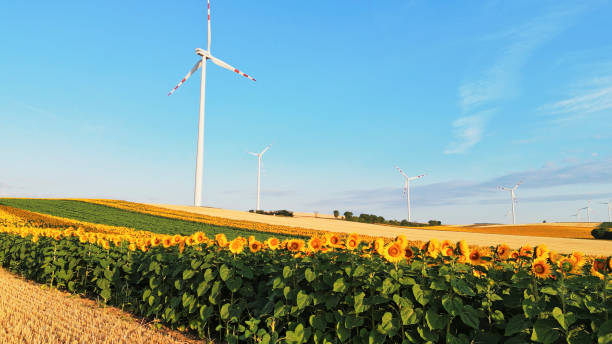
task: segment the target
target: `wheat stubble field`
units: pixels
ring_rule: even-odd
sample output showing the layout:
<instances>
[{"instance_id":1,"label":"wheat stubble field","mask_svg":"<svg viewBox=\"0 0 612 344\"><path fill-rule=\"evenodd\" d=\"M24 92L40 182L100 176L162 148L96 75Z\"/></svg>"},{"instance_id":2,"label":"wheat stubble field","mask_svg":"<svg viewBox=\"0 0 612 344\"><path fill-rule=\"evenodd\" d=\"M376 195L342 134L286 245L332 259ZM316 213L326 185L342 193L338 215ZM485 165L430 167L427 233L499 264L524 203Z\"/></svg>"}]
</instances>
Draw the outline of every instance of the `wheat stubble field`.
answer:
<instances>
[{"instance_id":1,"label":"wheat stubble field","mask_svg":"<svg viewBox=\"0 0 612 344\"><path fill-rule=\"evenodd\" d=\"M112 307L100 307L93 301L53 289L43 288L41 285L26 281L0 268L0 344L31 343L91 343L196 343L177 332L157 330L124 312Z\"/></svg>"}]
</instances>

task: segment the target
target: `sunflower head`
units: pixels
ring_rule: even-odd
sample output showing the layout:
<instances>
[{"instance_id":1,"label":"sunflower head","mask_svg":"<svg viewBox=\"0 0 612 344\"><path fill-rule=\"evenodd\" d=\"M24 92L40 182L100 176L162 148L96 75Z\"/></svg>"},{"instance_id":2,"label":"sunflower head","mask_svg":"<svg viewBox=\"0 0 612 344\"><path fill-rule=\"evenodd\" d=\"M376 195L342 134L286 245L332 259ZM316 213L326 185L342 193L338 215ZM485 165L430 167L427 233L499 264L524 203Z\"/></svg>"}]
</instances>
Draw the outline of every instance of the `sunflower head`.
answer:
<instances>
[{"instance_id":1,"label":"sunflower head","mask_svg":"<svg viewBox=\"0 0 612 344\"><path fill-rule=\"evenodd\" d=\"M250 243L256 240L256 238L252 235L251 234L248 238L248 243Z\"/></svg>"},{"instance_id":2,"label":"sunflower head","mask_svg":"<svg viewBox=\"0 0 612 344\"><path fill-rule=\"evenodd\" d=\"M522 246L519 251L519 255L522 257L533 257L533 249L531 246L527 245L523 246Z\"/></svg>"},{"instance_id":3,"label":"sunflower head","mask_svg":"<svg viewBox=\"0 0 612 344\"><path fill-rule=\"evenodd\" d=\"M249 248L252 253L255 253L263 249L263 244L260 242L256 240L254 240L249 243Z\"/></svg>"},{"instance_id":4,"label":"sunflower head","mask_svg":"<svg viewBox=\"0 0 612 344\"><path fill-rule=\"evenodd\" d=\"M173 244L179 244L184 241L183 237L181 235L177 234L172 237Z\"/></svg>"},{"instance_id":5,"label":"sunflower head","mask_svg":"<svg viewBox=\"0 0 612 344\"><path fill-rule=\"evenodd\" d=\"M401 234L395 238L395 241L403 248L407 247L408 245L408 240L405 235Z\"/></svg>"},{"instance_id":6,"label":"sunflower head","mask_svg":"<svg viewBox=\"0 0 612 344\"><path fill-rule=\"evenodd\" d=\"M565 274L571 273L575 273L577 271L577 267L578 267L575 260L570 257L562 257L557 263L561 271Z\"/></svg>"},{"instance_id":7,"label":"sunflower head","mask_svg":"<svg viewBox=\"0 0 612 344\"><path fill-rule=\"evenodd\" d=\"M134 243L132 243L128 245L128 249L131 251L135 251L137 248L136 244Z\"/></svg>"},{"instance_id":8,"label":"sunflower head","mask_svg":"<svg viewBox=\"0 0 612 344\"><path fill-rule=\"evenodd\" d=\"M307 243L309 250L316 252L320 250L323 246L323 242L320 238L316 237L312 237Z\"/></svg>"},{"instance_id":9,"label":"sunflower head","mask_svg":"<svg viewBox=\"0 0 612 344\"><path fill-rule=\"evenodd\" d=\"M584 255L582 252L578 252L574 251L570 256L570 257L575 263L578 267L582 267L586 262L586 260Z\"/></svg>"},{"instance_id":10,"label":"sunflower head","mask_svg":"<svg viewBox=\"0 0 612 344\"><path fill-rule=\"evenodd\" d=\"M454 255L454 248L451 246L447 246L441 250L442 254L447 257L450 257Z\"/></svg>"},{"instance_id":11,"label":"sunflower head","mask_svg":"<svg viewBox=\"0 0 612 344\"><path fill-rule=\"evenodd\" d=\"M470 249L469 249L468 245L465 240L460 240L458 244L459 249L462 255L466 255L466 256L470 253Z\"/></svg>"},{"instance_id":12,"label":"sunflower head","mask_svg":"<svg viewBox=\"0 0 612 344\"><path fill-rule=\"evenodd\" d=\"M519 252L515 250L513 250L510 254L510 258L515 259L515 260L519 258L520 256Z\"/></svg>"},{"instance_id":13,"label":"sunflower head","mask_svg":"<svg viewBox=\"0 0 612 344\"><path fill-rule=\"evenodd\" d=\"M498 258L501 260L505 260L509 258L512 252L510 248L506 243L499 245L496 249L496 253Z\"/></svg>"},{"instance_id":14,"label":"sunflower head","mask_svg":"<svg viewBox=\"0 0 612 344\"><path fill-rule=\"evenodd\" d=\"M244 248L244 244L243 240L239 240L235 239L230 242L229 243L229 249L231 253L236 254L243 252Z\"/></svg>"},{"instance_id":15,"label":"sunflower head","mask_svg":"<svg viewBox=\"0 0 612 344\"><path fill-rule=\"evenodd\" d=\"M453 247L453 245L450 240L445 240L441 242L440 246L440 250L443 251L448 247Z\"/></svg>"},{"instance_id":16,"label":"sunflower head","mask_svg":"<svg viewBox=\"0 0 612 344\"><path fill-rule=\"evenodd\" d=\"M290 251L292 252L296 252L301 251L304 247L305 244L303 240L299 239L291 239L289 240L288 240L286 248Z\"/></svg>"},{"instance_id":17,"label":"sunflower head","mask_svg":"<svg viewBox=\"0 0 612 344\"><path fill-rule=\"evenodd\" d=\"M173 241L171 237L165 237L162 241L163 246L164 248L168 248L168 247L172 246L173 242Z\"/></svg>"},{"instance_id":18,"label":"sunflower head","mask_svg":"<svg viewBox=\"0 0 612 344\"><path fill-rule=\"evenodd\" d=\"M414 252L411 247L406 247L404 250L404 259L405 257L406 261L409 261L414 258L415 255Z\"/></svg>"},{"instance_id":19,"label":"sunflower head","mask_svg":"<svg viewBox=\"0 0 612 344\"><path fill-rule=\"evenodd\" d=\"M467 256L467 262L468 262L473 265L480 265L482 262L482 253L479 249L475 248L471 250Z\"/></svg>"},{"instance_id":20,"label":"sunflower head","mask_svg":"<svg viewBox=\"0 0 612 344\"><path fill-rule=\"evenodd\" d=\"M337 235L333 234L328 237L328 245L334 247L340 247L342 244L340 237Z\"/></svg>"},{"instance_id":21,"label":"sunflower head","mask_svg":"<svg viewBox=\"0 0 612 344\"><path fill-rule=\"evenodd\" d=\"M186 245L191 246L195 244L196 242L194 238L190 236L188 237L186 237L185 242Z\"/></svg>"},{"instance_id":22,"label":"sunflower head","mask_svg":"<svg viewBox=\"0 0 612 344\"><path fill-rule=\"evenodd\" d=\"M357 238L353 237L348 237L346 243L346 248L349 250L353 250L359 245L359 241Z\"/></svg>"},{"instance_id":23,"label":"sunflower head","mask_svg":"<svg viewBox=\"0 0 612 344\"><path fill-rule=\"evenodd\" d=\"M270 249L275 250L279 248L280 244L280 240L274 237L272 237L268 239L268 245Z\"/></svg>"},{"instance_id":24,"label":"sunflower head","mask_svg":"<svg viewBox=\"0 0 612 344\"><path fill-rule=\"evenodd\" d=\"M374 242L374 249L379 255L383 255L384 244L384 240L381 238L377 238Z\"/></svg>"},{"instance_id":25,"label":"sunflower head","mask_svg":"<svg viewBox=\"0 0 612 344\"><path fill-rule=\"evenodd\" d=\"M110 245L108 241L104 240L103 239L101 245L105 250L109 250L110 249Z\"/></svg>"},{"instance_id":26,"label":"sunflower head","mask_svg":"<svg viewBox=\"0 0 612 344\"><path fill-rule=\"evenodd\" d=\"M393 263L397 263L404 259L404 250L399 243L395 242L393 242L384 247L383 254L383 255L386 260Z\"/></svg>"},{"instance_id":27,"label":"sunflower head","mask_svg":"<svg viewBox=\"0 0 612 344\"><path fill-rule=\"evenodd\" d=\"M551 272L552 270L550 264L547 262L546 258L538 258L533 261L532 265L531 270L535 277L543 279L546 279L551 277Z\"/></svg>"},{"instance_id":28,"label":"sunflower head","mask_svg":"<svg viewBox=\"0 0 612 344\"><path fill-rule=\"evenodd\" d=\"M206 242L207 240L207 238L205 234L201 232L197 232L193 234L193 239L194 239L196 244L201 244Z\"/></svg>"},{"instance_id":29,"label":"sunflower head","mask_svg":"<svg viewBox=\"0 0 612 344\"><path fill-rule=\"evenodd\" d=\"M228 245L228 241L224 233L220 233L215 236L216 243L217 241L218 246L223 247L227 246Z\"/></svg>"},{"instance_id":30,"label":"sunflower head","mask_svg":"<svg viewBox=\"0 0 612 344\"><path fill-rule=\"evenodd\" d=\"M547 258L549 254L549 251L546 245L545 244L541 244L536 247L535 254L536 258Z\"/></svg>"},{"instance_id":31,"label":"sunflower head","mask_svg":"<svg viewBox=\"0 0 612 344\"><path fill-rule=\"evenodd\" d=\"M607 269L606 259L603 257L598 257L593 260L593 265L592 263L591 271L592 275L593 275L601 279L604 279L605 275L609 272L606 271Z\"/></svg>"},{"instance_id":32,"label":"sunflower head","mask_svg":"<svg viewBox=\"0 0 612 344\"><path fill-rule=\"evenodd\" d=\"M562 258L562 257L558 252L554 251L550 251L549 254L549 258L551 262L556 264L558 261L558 260Z\"/></svg>"}]
</instances>

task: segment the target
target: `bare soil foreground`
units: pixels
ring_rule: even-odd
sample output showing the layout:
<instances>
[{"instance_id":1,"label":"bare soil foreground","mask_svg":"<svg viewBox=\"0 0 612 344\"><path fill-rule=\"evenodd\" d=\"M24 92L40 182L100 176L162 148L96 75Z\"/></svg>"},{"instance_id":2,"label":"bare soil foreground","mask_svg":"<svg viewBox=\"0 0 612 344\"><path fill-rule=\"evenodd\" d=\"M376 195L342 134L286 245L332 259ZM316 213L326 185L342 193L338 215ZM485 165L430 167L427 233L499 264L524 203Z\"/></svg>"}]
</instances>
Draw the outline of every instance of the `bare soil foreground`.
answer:
<instances>
[{"instance_id":1,"label":"bare soil foreground","mask_svg":"<svg viewBox=\"0 0 612 344\"><path fill-rule=\"evenodd\" d=\"M41 285L32 283L19 278L0 268L0 344L30 343L34 344L43 343L160 343L196 343L197 341L186 338L177 332L156 330L125 313L115 308L99 308L94 301L85 299L56 290L43 289Z\"/></svg>"},{"instance_id":2,"label":"bare soil foreground","mask_svg":"<svg viewBox=\"0 0 612 344\"><path fill-rule=\"evenodd\" d=\"M562 223L515 225L461 226L443 226L420 228L407 228L392 226L361 223L333 219L326 216L315 217L310 214L296 213L294 217L283 217L257 214L241 211L202 207L152 204L170 209L183 211L238 220L243 220L280 225L347 233L354 233L373 236L392 237L402 234L411 240L418 240L425 241L433 239L457 241L463 239L472 244L483 246L495 245L505 243L514 248L526 245L535 246L539 244L545 244L552 250L562 253L570 253L574 251L580 251L590 255L612 255L612 241L590 239L590 232L596 224L572 223Z\"/></svg>"}]
</instances>

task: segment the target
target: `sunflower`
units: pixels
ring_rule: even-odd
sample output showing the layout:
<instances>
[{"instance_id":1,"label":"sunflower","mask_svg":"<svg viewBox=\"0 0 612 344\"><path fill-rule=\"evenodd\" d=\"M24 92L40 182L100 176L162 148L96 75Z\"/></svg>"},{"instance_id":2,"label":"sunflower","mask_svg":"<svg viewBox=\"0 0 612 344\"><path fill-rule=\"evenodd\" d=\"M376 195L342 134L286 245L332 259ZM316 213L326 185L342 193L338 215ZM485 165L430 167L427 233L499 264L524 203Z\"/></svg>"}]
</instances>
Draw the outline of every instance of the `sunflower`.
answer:
<instances>
[{"instance_id":1,"label":"sunflower","mask_svg":"<svg viewBox=\"0 0 612 344\"><path fill-rule=\"evenodd\" d=\"M482 253L479 249L475 248L471 250L467 256L467 262L468 262L473 265L478 265L482 264Z\"/></svg>"},{"instance_id":2,"label":"sunflower","mask_svg":"<svg viewBox=\"0 0 612 344\"><path fill-rule=\"evenodd\" d=\"M195 239L192 237L190 236L185 238L185 243L187 246L191 246L195 244Z\"/></svg>"},{"instance_id":3,"label":"sunflower","mask_svg":"<svg viewBox=\"0 0 612 344\"><path fill-rule=\"evenodd\" d=\"M142 245L138 247L142 252L144 252L148 251L148 247L146 245Z\"/></svg>"},{"instance_id":4,"label":"sunflower","mask_svg":"<svg viewBox=\"0 0 612 344\"><path fill-rule=\"evenodd\" d=\"M546 245L545 244L541 244L536 247L535 254L536 258L548 258L549 252L549 251Z\"/></svg>"},{"instance_id":5,"label":"sunflower","mask_svg":"<svg viewBox=\"0 0 612 344\"><path fill-rule=\"evenodd\" d=\"M357 238L353 237L348 237L346 243L346 248L349 250L353 250L359 245L359 241Z\"/></svg>"},{"instance_id":6,"label":"sunflower","mask_svg":"<svg viewBox=\"0 0 612 344\"><path fill-rule=\"evenodd\" d=\"M460 242L459 240L458 246L461 253L461 254L466 256L469 254L470 250L465 240L461 240Z\"/></svg>"},{"instance_id":7,"label":"sunflower","mask_svg":"<svg viewBox=\"0 0 612 344\"><path fill-rule=\"evenodd\" d=\"M505 244L498 245L497 249L496 247L496 251L497 257L501 260L505 260L509 258L512 252L510 248L507 244L503 243Z\"/></svg>"},{"instance_id":8,"label":"sunflower","mask_svg":"<svg viewBox=\"0 0 612 344\"><path fill-rule=\"evenodd\" d=\"M228 245L228 241L225 235L226 234L220 233L215 236L216 243L217 241L218 246L223 247L227 246Z\"/></svg>"},{"instance_id":9,"label":"sunflower","mask_svg":"<svg viewBox=\"0 0 612 344\"><path fill-rule=\"evenodd\" d=\"M171 237L166 237L162 239L162 243L164 248L166 248L170 247L173 243L173 242Z\"/></svg>"},{"instance_id":10,"label":"sunflower","mask_svg":"<svg viewBox=\"0 0 612 344\"><path fill-rule=\"evenodd\" d=\"M515 250L513 250L510 254L510 258L514 259L518 259L520 256L519 252Z\"/></svg>"},{"instance_id":11,"label":"sunflower","mask_svg":"<svg viewBox=\"0 0 612 344\"><path fill-rule=\"evenodd\" d=\"M260 242L256 240L254 240L249 243L249 248L252 253L255 253L259 251L263 248L263 244Z\"/></svg>"},{"instance_id":12,"label":"sunflower","mask_svg":"<svg viewBox=\"0 0 612 344\"><path fill-rule=\"evenodd\" d=\"M38 235L34 235L31 240L32 240L33 244L34 243L38 242L39 238L39 237Z\"/></svg>"},{"instance_id":13,"label":"sunflower","mask_svg":"<svg viewBox=\"0 0 612 344\"><path fill-rule=\"evenodd\" d=\"M383 255L384 244L384 240L381 238L377 238L374 242L374 249L379 255Z\"/></svg>"},{"instance_id":14,"label":"sunflower","mask_svg":"<svg viewBox=\"0 0 612 344\"><path fill-rule=\"evenodd\" d=\"M270 249L274 250L278 249L280 244L280 240L274 237L272 237L268 239L268 245Z\"/></svg>"},{"instance_id":15,"label":"sunflower","mask_svg":"<svg viewBox=\"0 0 612 344\"><path fill-rule=\"evenodd\" d=\"M414 252L411 247L406 247L404 250L404 258L407 260L405 261L410 261L415 256Z\"/></svg>"},{"instance_id":16,"label":"sunflower","mask_svg":"<svg viewBox=\"0 0 612 344\"><path fill-rule=\"evenodd\" d=\"M184 238L181 235L177 234L172 237L173 244L179 244L184 242Z\"/></svg>"},{"instance_id":17,"label":"sunflower","mask_svg":"<svg viewBox=\"0 0 612 344\"><path fill-rule=\"evenodd\" d=\"M338 235L332 234L327 238L327 245L328 245L332 247L341 247L342 243L341 240Z\"/></svg>"},{"instance_id":18,"label":"sunflower","mask_svg":"<svg viewBox=\"0 0 612 344\"><path fill-rule=\"evenodd\" d=\"M395 242L393 242L384 247L383 251L383 255L386 260L393 263L397 263L404 259L404 250L399 243Z\"/></svg>"},{"instance_id":19,"label":"sunflower","mask_svg":"<svg viewBox=\"0 0 612 344\"><path fill-rule=\"evenodd\" d=\"M79 241L80 243L84 243L88 242L88 239L86 235L80 235L79 237Z\"/></svg>"},{"instance_id":20,"label":"sunflower","mask_svg":"<svg viewBox=\"0 0 612 344\"><path fill-rule=\"evenodd\" d=\"M110 249L110 245L108 241L104 240L103 239L101 245L105 250L109 250Z\"/></svg>"},{"instance_id":21,"label":"sunflower","mask_svg":"<svg viewBox=\"0 0 612 344\"><path fill-rule=\"evenodd\" d=\"M533 255L533 249L531 246L527 245L522 247L521 247L519 251L519 255L522 257L532 257Z\"/></svg>"},{"instance_id":22,"label":"sunflower","mask_svg":"<svg viewBox=\"0 0 612 344\"><path fill-rule=\"evenodd\" d=\"M230 252L234 254L238 254L242 252L244 249L244 241L235 239L230 242L229 243L229 248Z\"/></svg>"},{"instance_id":23,"label":"sunflower","mask_svg":"<svg viewBox=\"0 0 612 344\"><path fill-rule=\"evenodd\" d=\"M572 252L572 253L570 256L571 259L574 260L574 261L578 268L581 268L586 262L586 260L583 253L579 252Z\"/></svg>"},{"instance_id":24,"label":"sunflower","mask_svg":"<svg viewBox=\"0 0 612 344\"><path fill-rule=\"evenodd\" d=\"M431 239L428 244L427 247L427 254L434 258L436 258L438 255L440 247L440 244L438 240L436 239Z\"/></svg>"},{"instance_id":25,"label":"sunflower","mask_svg":"<svg viewBox=\"0 0 612 344\"><path fill-rule=\"evenodd\" d=\"M482 278L486 276L486 272L478 270L473 270L473 275L478 278Z\"/></svg>"},{"instance_id":26,"label":"sunflower","mask_svg":"<svg viewBox=\"0 0 612 344\"><path fill-rule=\"evenodd\" d=\"M195 241L196 244L201 244L206 242L207 240L207 238L205 234L201 232L197 232L192 235L192 236Z\"/></svg>"},{"instance_id":27,"label":"sunflower","mask_svg":"<svg viewBox=\"0 0 612 344\"><path fill-rule=\"evenodd\" d=\"M604 279L606 272L607 265L605 259L605 257L599 257L595 259L594 260L591 269L591 274L601 279Z\"/></svg>"},{"instance_id":28,"label":"sunflower","mask_svg":"<svg viewBox=\"0 0 612 344\"><path fill-rule=\"evenodd\" d=\"M309 249L315 252L320 250L322 248L323 244L323 242L320 238L316 237L312 237L308 242L307 244Z\"/></svg>"},{"instance_id":29,"label":"sunflower","mask_svg":"<svg viewBox=\"0 0 612 344\"><path fill-rule=\"evenodd\" d=\"M552 263L557 263L562 257L558 252L554 251L550 251L549 254L549 258Z\"/></svg>"},{"instance_id":30,"label":"sunflower","mask_svg":"<svg viewBox=\"0 0 612 344\"><path fill-rule=\"evenodd\" d=\"M576 273L577 269L578 271L578 266L575 260L570 257L562 257L557 263L561 270L564 274L572 273Z\"/></svg>"},{"instance_id":31,"label":"sunflower","mask_svg":"<svg viewBox=\"0 0 612 344\"><path fill-rule=\"evenodd\" d=\"M128 245L128 249L131 251L135 251L137 248L136 244L132 243Z\"/></svg>"},{"instance_id":32,"label":"sunflower","mask_svg":"<svg viewBox=\"0 0 612 344\"><path fill-rule=\"evenodd\" d=\"M448 247L453 247L453 245L449 240L445 240L441 242L440 247L440 251L442 251L442 252Z\"/></svg>"},{"instance_id":33,"label":"sunflower","mask_svg":"<svg viewBox=\"0 0 612 344\"><path fill-rule=\"evenodd\" d=\"M303 240L299 239L292 239L287 241L287 250L294 252L300 251L304 248L305 244Z\"/></svg>"},{"instance_id":34,"label":"sunflower","mask_svg":"<svg viewBox=\"0 0 612 344\"><path fill-rule=\"evenodd\" d=\"M349 234L347 239L351 239L352 238L356 240L359 240L359 238L357 234L356 233L353 233Z\"/></svg>"},{"instance_id":35,"label":"sunflower","mask_svg":"<svg viewBox=\"0 0 612 344\"><path fill-rule=\"evenodd\" d=\"M551 272L552 270L550 264L547 262L546 258L538 258L533 261L532 265L531 270L535 277L543 279L546 279L551 277Z\"/></svg>"},{"instance_id":36,"label":"sunflower","mask_svg":"<svg viewBox=\"0 0 612 344\"><path fill-rule=\"evenodd\" d=\"M449 257L453 256L454 252L454 248L452 246L448 246L443 249L441 249L441 251L444 256Z\"/></svg>"},{"instance_id":37,"label":"sunflower","mask_svg":"<svg viewBox=\"0 0 612 344\"><path fill-rule=\"evenodd\" d=\"M402 248L406 248L408 245L408 240L405 235L400 234L400 235L395 238L395 240Z\"/></svg>"}]
</instances>

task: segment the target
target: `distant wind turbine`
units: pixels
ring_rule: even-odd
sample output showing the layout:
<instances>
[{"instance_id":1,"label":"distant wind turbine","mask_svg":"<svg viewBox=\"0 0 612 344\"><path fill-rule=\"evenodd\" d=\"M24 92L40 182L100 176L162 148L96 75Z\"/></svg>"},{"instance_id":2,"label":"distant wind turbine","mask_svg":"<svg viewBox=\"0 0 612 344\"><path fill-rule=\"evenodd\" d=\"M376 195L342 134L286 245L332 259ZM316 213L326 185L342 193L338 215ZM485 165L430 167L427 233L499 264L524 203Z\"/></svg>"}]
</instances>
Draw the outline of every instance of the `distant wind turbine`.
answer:
<instances>
[{"instance_id":1,"label":"distant wind turbine","mask_svg":"<svg viewBox=\"0 0 612 344\"><path fill-rule=\"evenodd\" d=\"M265 152L272 146L270 145L269 145L265 148L259 153L248 152L248 153L257 157L258 159L258 165L257 184L257 194L256 211L260 210L260 185L261 175L262 157Z\"/></svg>"},{"instance_id":2,"label":"distant wind turbine","mask_svg":"<svg viewBox=\"0 0 612 344\"><path fill-rule=\"evenodd\" d=\"M513 224L516 224L516 216L515 209L516 197L515 192L520 184L523 182L521 181L520 181L511 188L500 186L497 188L503 191L510 191L511 195L512 208L512 218Z\"/></svg>"},{"instance_id":3,"label":"distant wind turbine","mask_svg":"<svg viewBox=\"0 0 612 344\"><path fill-rule=\"evenodd\" d=\"M611 212L612 206L612 200L607 201L609 202L601 203L607 205L608 213L608 222L612 222Z\"/></svg>"},{"instance_id":4,"label":"distant wind turbine","mask_svg":"<svg viewBox=\"0 0 612 344\"><path fill-rule=\"evenodd\" d=\"M408 219L407 217L408 222L411 222L410 198L410 181L422 178L425 174L421 175L410 177L406 174L398 167L396 165L396 168L402 176L404 176L405 180L404 189L404 194L406 195L407 201L407 209Z\"/></svg>"},{"instance_id":5,"label":"distant wind turbine","mask_svg":"<svg viewBox=\"0 0 612 344\"><path fill-rule=\"evenodd\" d=\"M587 203L587 207L582 208L579 210L586 210L587 214L587 222L589 223L591 222L590 218L591 206L591 202L590 199Z\"/></svg>"},{"instance_id":6,"label":"distant wind turbine","mask_svg":"<svg viewBox=\"0 0 612 344\"><path fill-rule=\"evenodd\" d=\"M211 60L215 64L223 68L227 69L254 81L256 80L248 75L231 66L225 62L211 55L211 38L210 1L207 0L208 23L207 30L207 51L200 48L195 49L197 55L201 56L201 58L181 81L169 92L168 96L178 89L191 75L201 68L201 78L200 99L199 112L198 135L195 181L194 194L194 206L202 206L203 161L204 157L204 134L205 112L205 93L206 71L206 64L207 60Z\"/></svg>"}]
</instances>

